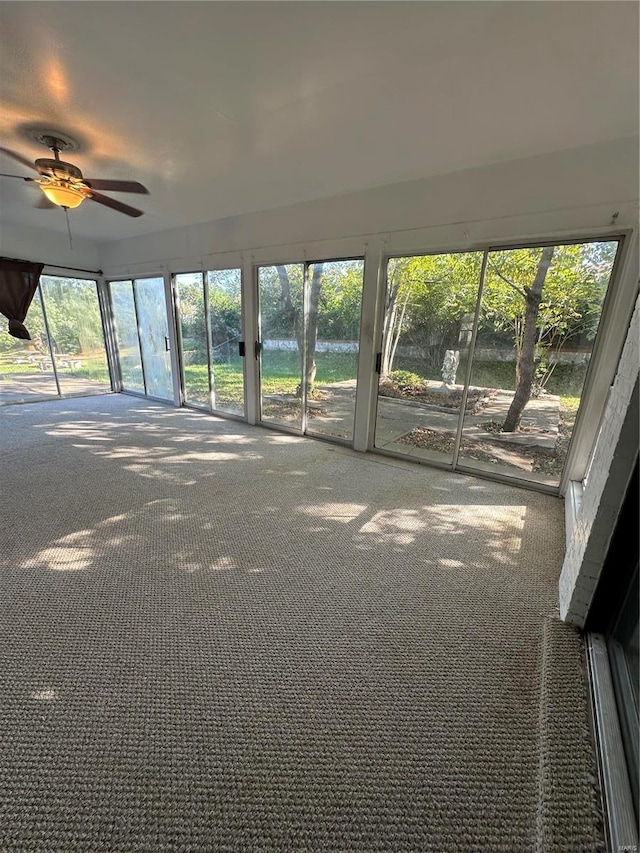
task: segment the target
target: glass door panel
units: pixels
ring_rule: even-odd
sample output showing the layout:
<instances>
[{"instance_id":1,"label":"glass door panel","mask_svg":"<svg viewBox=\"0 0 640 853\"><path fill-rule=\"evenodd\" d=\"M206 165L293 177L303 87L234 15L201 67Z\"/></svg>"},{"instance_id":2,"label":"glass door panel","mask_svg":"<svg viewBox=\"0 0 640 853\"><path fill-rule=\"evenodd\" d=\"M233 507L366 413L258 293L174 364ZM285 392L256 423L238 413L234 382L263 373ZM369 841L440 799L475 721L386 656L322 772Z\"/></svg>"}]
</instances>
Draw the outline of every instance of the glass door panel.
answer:
<instances>
[{"instance_id":1,"label":"glass door panel","mask_svg":"<svg viewBox=\"0 0 640 853\"><path fill-rule=\"evenodd\" d=\"M386 296L375 434L375 447L421 459L452 464L458 429L483 257L482 252L474 252L393 258L388 261ZM467 409L482 405L482 395L473 392L467 399Z\"/></svg>"},{"instance_id":2,"label":"glass door panel","mask_svg":"<svg viewBox=\"0 0 640 853\"><path fill-rule=\"evenodd\" d=\"M27 316L24 322L31 336L31 340L17 339L7 333L7 320L0 325L0 403L20 402L25 400L58 396L41 302L39 287L29 307Z\"/></svg>"},{"instance_id":3,"label":"glass door panel","mask_svg":"<svg viewBox=\"0 0 640 853\"><path fill-rule=\"evenodd\" d=\"M169 400L174 398L171 363L169 352L169 334L163 277L134 280L134 287L140 334L140 343L147 395Z\"/></svg>"},{"instance_id":4,"label":"glass door panel","mask_svg":"<svg viewBox=\"0 0 640 853\"><path fill-rule=\"evenodd\" d=\"M209 370L205 311L203 273L177 274L174 281L176 291L181 350L183 389L185 404L210 408Z\"/></svg>"},{"instance_id":5,"label":"glass door panel","mask_svg":"<svg viewBox=\"0 0 640 853\"><path fill-rule=\"evenodd\" d=\"M306 431L310 434L327 435L351 441L353 437L359 346L360 321L364 266L364 260L358 259L310 263L308 271L308 298L305 370L307 383L306 410Z\"/></svg>"},{"instance_id":6,"label":"glass door panel","mask_svg":"<svg viewBox=\"0 0 640 853\"><path fill-rule=\"evenodd\" d=\"M139 339L137 317L133 291L133 285L131 281L114 281L109 284L111 298L111 302L115 325L116 339L118 349L119 363L123 390L145 393L145 388Z\"/></svg>"},{"instance_id":7,"label":"glass door panel","mask_svg":"<svg viewBox=\"0 0 640 853\"><path fill-rule=\"evenodd\" d=\"M243 339L242 330L242 277L240 268L206 272L206 282L208 294L212 390L213 409L217 411L244 416L244 360L239 354L239 342Z\"/></svg>"},{"instance_id":8,"label":"glass door panel","mask_svg":"<svg viewBox=\"0 0 640 853\"><path fill-rule=\"evenodd\" d=\"M260 377L261 421L302 429L302 373L304 264L289 264L285 265L258 267L258 281L260 316L260 338L261 344Z\"/></svg>"},{"instance_id":9,"label":"glass door panel","mask_svg":"<svg viewBox=\"0 0 640 853\"><path fill-rule=\"evenodd\" d=\"M41 285L60 388L63 394L81 394L104 393L111 390L111 386L99 303L96 284L93 280L86 280L41 276Z\"/></svg>"},{"instance_id":10,"label":"glass door panel","mask_svg":"<svg viewBox=\"0 0 640 853\"><path fill-rule=\"evenodd\" d=\"M477 410L466 410L458 463L466 468L500 473L553 486L559 484L579 405L618 243L609 241L504 250L489 252L469 393L482 393L486 402Z\"/></svg>"}]
</instances>

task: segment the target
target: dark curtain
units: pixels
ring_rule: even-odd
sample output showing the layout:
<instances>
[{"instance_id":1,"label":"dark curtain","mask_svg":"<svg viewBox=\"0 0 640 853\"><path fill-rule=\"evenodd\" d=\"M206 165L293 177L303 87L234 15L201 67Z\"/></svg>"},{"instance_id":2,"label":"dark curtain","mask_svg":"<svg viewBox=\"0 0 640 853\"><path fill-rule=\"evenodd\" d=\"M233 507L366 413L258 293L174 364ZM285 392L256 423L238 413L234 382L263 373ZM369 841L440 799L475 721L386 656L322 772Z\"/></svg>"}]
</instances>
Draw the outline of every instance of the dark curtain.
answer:
<instances>
[{"instance_id":1,"label":"dark curtain","mask_svg":"<svg viewBox=\"0 0 640 853\"><path fill-rule=\"evenodd\" d=\"M0 311L9 321L8 333L17 338L31 340L29 333L23 324L37 287L44 264L21 261L4 258L0 258Z\"/></svg>"}]
</instances>

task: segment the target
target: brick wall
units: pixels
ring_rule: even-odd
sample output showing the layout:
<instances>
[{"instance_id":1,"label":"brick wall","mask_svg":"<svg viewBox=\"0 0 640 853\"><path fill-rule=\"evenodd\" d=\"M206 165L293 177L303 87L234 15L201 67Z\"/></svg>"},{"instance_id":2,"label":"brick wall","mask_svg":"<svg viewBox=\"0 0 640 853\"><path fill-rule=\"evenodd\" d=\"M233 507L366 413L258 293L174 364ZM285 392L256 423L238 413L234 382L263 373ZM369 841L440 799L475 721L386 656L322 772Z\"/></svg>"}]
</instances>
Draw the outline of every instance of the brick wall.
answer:
<instances>
[{"instance_id":1,"label":"brick wall","mask_svg":"<svg viewBox=\"0 0 640 853\"><path fill-rule=\"evenodd\" d=\"M639 422L638 405L638 379L640 359L640 297L636 305L606 409L581 501L568 537L567 549L559 583L559 599L562 618L579 627L583 626L601 571L638 451ZM630 535L636 536L638 531L630 531Z\"/></svg>"}]
</instances>

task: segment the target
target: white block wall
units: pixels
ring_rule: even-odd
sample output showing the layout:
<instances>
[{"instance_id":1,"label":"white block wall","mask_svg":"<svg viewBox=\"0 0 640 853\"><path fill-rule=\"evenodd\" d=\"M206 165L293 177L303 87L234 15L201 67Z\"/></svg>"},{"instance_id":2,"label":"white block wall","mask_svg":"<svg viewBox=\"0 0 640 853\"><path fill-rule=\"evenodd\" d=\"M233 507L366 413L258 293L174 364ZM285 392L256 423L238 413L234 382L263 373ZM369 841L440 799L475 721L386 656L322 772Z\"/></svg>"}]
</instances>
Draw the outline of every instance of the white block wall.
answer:
<instances>
[{"instance_id":1,"label":"white block wall","mask_svg":"<svg viewBox=\"0 0 640 853\"><path fill-rule=\"evenodd\" d=\"M563 619L579 627L583 627L600 575L617 519L633 469L639 443L638 380L640 357L640 297L637 302L612 389L610 394L581 502L568 541L567 550L559 584L560 613ZM636 536L638 531L629 531L630 535Z\"/></svg>"}]
</instances>

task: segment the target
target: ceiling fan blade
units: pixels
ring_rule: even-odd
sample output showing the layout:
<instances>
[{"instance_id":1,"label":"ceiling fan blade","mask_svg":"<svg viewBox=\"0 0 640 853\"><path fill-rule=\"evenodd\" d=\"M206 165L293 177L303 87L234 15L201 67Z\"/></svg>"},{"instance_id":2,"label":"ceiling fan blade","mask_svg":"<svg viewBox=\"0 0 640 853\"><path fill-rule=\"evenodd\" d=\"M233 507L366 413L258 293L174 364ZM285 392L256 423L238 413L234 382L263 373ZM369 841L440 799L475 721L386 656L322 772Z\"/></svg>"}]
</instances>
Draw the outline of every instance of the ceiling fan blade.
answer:
<instances>
[{"instance_id":1,"label":"ceiling fan blade","mask_svg":"<svg viewBox=\"0 0 640 853\"><path fill-rule=\"evenodd\" d=\"M37 209L54 209L58 207L57 205L52 202L47 198L43 194L39 201L32 206Z\"/></svg>"},{"instance_id":2,"label":"ceiling fan blade","mask_svg":"<svg viewBox=\"0 0 640 853\"><path fill-rule=\"evenodd\" d=\"M104 179L91 179L83 178L83 183L87 185L90 189L113 191L128 193L149 194L148 189L138 182Z\"/></svg>"},{"instance_id":3,"label":"ceiling fan blade","mask_svg":"<svg viewBox=\"0 0 640 853\"><path fill-rule=\"evenodd\" d=\"M0 146L0 151L9 157L20 163L24 166L34 171L38 171L33 162L24 157L18 153L4 147Z\"/></svg>"},{"instance_id":4,"label":"ceiling fan blade","mask_svg":"<svg viewBox=\"0 0 640 853\"><path fill-rule=\"evenodd\" d=\"M143 211L137 209L97 192L91 189L91 194L88 198L124 214L133 217L138 217L143 215Z\"/></svg>"},{"instance_id":5,"label":"ceiling fan blade","mask_svg":"<svg viewBox=\"0 0 640 853\"><path fill-rule=\"evenodd\" d=\"M7 174L5 173L0 173L0 177L5 177L14 178L30 182L35 182L37 179L32 178L18 175Z\"/></svg>"}]
</instances>

